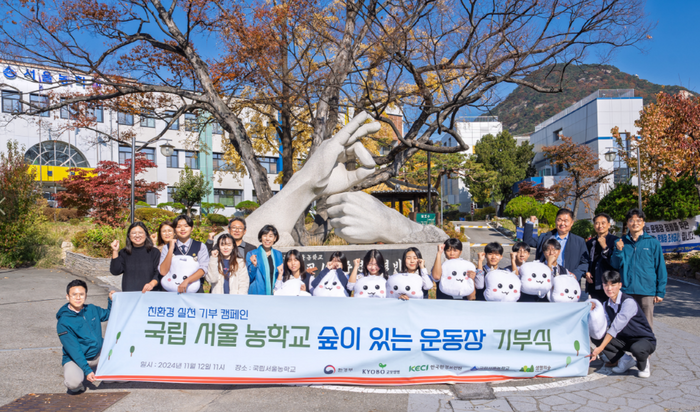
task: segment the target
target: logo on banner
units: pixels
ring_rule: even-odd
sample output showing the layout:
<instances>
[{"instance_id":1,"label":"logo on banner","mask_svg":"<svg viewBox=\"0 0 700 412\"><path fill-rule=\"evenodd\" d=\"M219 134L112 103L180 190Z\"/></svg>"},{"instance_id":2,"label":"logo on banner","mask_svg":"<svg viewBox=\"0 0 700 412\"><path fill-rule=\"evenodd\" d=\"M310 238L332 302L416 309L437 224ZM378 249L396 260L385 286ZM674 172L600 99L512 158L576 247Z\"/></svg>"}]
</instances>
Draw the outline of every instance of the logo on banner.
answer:
<instances>
[{"instance_id":1,"label":"logo on banner","mask_svg":"<svg viewBox=\"0 0 700 412\"><path fill-rule=\"evenodd\" d=\"M327 374L332 374L336 372L336 371L335 367L331 365L327 365L324 369L324 373Z\"/></svg>"},{"instance_id":2,"label":"logo on banner","mask_svg":"<svg viewBox=\"0 0 700 412\"><path fill-rule=\"evenodd\" d=\"M418 365L416 366L410 366L409 368L409 372L415 372L424 371L428 371L429 369L429 365Z\"/></svg>"}]
</instances>

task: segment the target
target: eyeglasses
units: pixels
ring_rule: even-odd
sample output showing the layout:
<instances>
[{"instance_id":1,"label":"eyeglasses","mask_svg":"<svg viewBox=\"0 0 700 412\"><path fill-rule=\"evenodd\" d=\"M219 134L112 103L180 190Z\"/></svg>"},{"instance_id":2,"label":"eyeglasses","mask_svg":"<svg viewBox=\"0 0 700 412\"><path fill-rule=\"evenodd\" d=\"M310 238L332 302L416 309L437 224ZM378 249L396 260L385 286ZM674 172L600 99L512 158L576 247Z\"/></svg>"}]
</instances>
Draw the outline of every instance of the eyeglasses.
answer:
<instances>
[{"instance_id":1,"label":"eyeglasses","mask_svg":"<svg viewBox=\"0 0 700 412\"><path fill-rule=\"evenodd\" d=\"M246 229L243 227L237 227L233 226L229 228L231 229L229 230L237 232L243 231Z\"/></svg>"},{"instance_id":2,"label":"eyeglasses","mask_svg":"<svg viewBox=\"0 0 700 412\"><path fill-rule=\"evenodd\" d=\"M628 224L643 224L644 222L644 220L642 219L630 219L629 221L628 219Z\"/></svg>"}]
</instances>

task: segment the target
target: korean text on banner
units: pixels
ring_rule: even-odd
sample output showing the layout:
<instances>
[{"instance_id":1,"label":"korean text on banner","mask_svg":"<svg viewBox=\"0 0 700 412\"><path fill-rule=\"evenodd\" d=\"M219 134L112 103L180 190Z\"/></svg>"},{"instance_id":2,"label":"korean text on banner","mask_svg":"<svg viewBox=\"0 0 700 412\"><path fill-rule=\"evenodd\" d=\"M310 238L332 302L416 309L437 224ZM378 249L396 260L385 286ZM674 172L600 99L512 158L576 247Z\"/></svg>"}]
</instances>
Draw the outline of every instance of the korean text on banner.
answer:
<instances>
[{"instance_id":1,"label":"korean text on banner","mask_svg":"<svg viewBox=\"0 0 700 412\"><path fill-rule=\"evenodd\" d=\"M691 218L669 221L648 222L645 226L645 231L656 238L661 244L664 253L676 252L679 253L700 250L700 237L694 234L694 232L700 224L700 216L696 216Z\"/></svg>"},{"instance_id":2,"label":"korean text on banner","mask_svg":"<svg viewBox=\"0 0 700 412\"><path fill-rule=\"evenodd\" d=\"M586 376L589 364L588 303L511 303L381 299L321 298L128 292L116 293L97 372L98 380L238 384L320 384L397 385L454 382L479 382L538 376L555 377Z\"/></svg>"}]
</instances>

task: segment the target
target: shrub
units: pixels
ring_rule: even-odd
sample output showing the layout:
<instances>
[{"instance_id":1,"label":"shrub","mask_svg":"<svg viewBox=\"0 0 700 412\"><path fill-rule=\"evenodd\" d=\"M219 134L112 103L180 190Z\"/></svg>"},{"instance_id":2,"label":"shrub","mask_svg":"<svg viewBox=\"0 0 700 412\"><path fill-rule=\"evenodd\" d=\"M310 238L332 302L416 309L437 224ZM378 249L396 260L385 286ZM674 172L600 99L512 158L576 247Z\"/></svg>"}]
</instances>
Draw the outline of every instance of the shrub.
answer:
<instances>
[{"instance_id":1,"label":"shrub","mask_svg":"<svg viewBox=\"0 0 700 412\"><path fill-rule=\"evenodd\" d=\"M539 214L537 218L543 220L550 225L554 225L556 219L556 215L559 209L555 204L549 202L542 205L540 216Z\"/></svg>"},{"instance_id":2,"label":"shrub","mask_svg":"<svg viewBox=\"0 0 700 412\"><path fill-rule=\"evenodd\" d=\"M72 225L78 225L82 222L81 219L73 218L69 220L69 223Z\"/></svg>"},{"instance_id":3,"label":"shrub","mask_svg":"<svg viewBox=\"0 0 700 412\"><path fill-rule=\"evenodd\" d=\"M184 212L185 208L186 207L182 204L177 202L165 202L157 204L157 208L168 210L179 214Z\"/></svg>"},{"instance_id":4,"label":"shrub","mask_svg":"<svg viewBox=\"0 0 700 412\"><path fill-rule=\"evenodd\" d=\"M219 225L223 226L224 225L228 225L228 220L225 216L218 214L212 213L208 215L207 214L207 218L212 225Z\"/></svg>"},{"instance_id":5,"label":"shrub","mask_svg":"<svg viewBox=\"0 0 700 412\"><path fill-rule=\"evenodd\" d=\"M126 238L126 229L122 228L116 228L104 225L105 226L98 226L92 229L78 232L73 236L72 241L75 247L90 256L94 257L109 258L112 254L111 243L117 238L120 242L120 247L124 247Z\"/></svg>"},{"instance_id":6,"label":"shrub","mask_svg":"<svg viewBox=\"0 0 700 412\"><path fill-rule=\"evenodd\" d=\"M140 206L149 208L152 206L144 201L137 201L136 206Z\"/></svg>"},{"instance_id":7,"label":"shrub","mask_svg":"<svg viewBox=\"0 0 700 412\"><path fill-rule=\"evenodd\" d=\"M152 233L156 232L161 223L173 220L177 215L175 212L156 208L140 208L135 210L135 218L145 224L151 234Z\"/></svg>"},{"instance_id":8,"label":"shrub","mask_svg":"<svg viewBox=\"0 0 700 412\"><path fill-rule=\"evenodd\" d=\"M514 218L521 217L524 222L529 216L540 216L541 214L542 205L532 197L526 196L519 196L509 201L504 210L504 214L509 217Z\"/></svg>"},{"instance_id":9,"label":"shrub","mask_svg":"<svg viewBox=\"0 0 700 412\"><path fill-rule=\"evenodd\" d=\"M700 214L700 199L698 196L698 191L695 185L696 181L694 178L688 176L674 180L667 177L660 189L649 197L644 209L648 221L669 221L679 219L685 219Z\"/></svg>"},{"instance_id":10,"label":"shrub","mask_svg":"<svg viewBox=\"0 0 700 412\"><path fill-rule=\"evenodd\" d=\"M216 203L202 202L201 204L201 208L204 212L206 214L215 214L225 209L225 205L221 203Z\"/></svg>"},{"instance_id":11,"label":"shrub","mask_svg":"<svg viewBox=\"0 0 700 412\"><path fill-rule=\"evenodd\" d=\"M240 210L245 214L247 215L251 213L261 206L257 203L252 201L242 201L236 205L236 209Z\"/></svg>"},{"instance_id":12,"label":"shrub","mask_svg":"<svg viewBox=\"0 0 700 412\"><path fill-rule=\"evenodd\" d=\"M50 221L64 222L68 222L73 219L77 219L81 217L78 209L64 208L58 208L44 207L42 211L43 215Z\"/></svg>"},{"instance_id":13,"label":"shrub","mask_svg":"<svg viewBox=\"0 0 700 412\"><path fill-rule=\"evenodd\" d=\"M573 225L570 232L582 237L583 239L587 239L595 234L594 226L592 222L588 220L577 220Z\"/></svg>"},{"instance_id":14,"label":"shrub","mask_svg":"<svg viewBox=\"0 0 700 412\"><path fill-rule=\"evenodd\" d=\"M474 220L484 220L486 217L486 215L494 216L496 214L496 210L495 208L491 206L487 206L487 207L476 209L474 213Z\"/></svg>"},{"instance_id":15,"label":"shrub","mask_svg":"<svg viewBox=\"0 0 700 412\"><path fill-rule=\"evenodd\" d=\"M616 222L623 222L626 214L630 209L638 207L638 196L637 187L629 184L618 184L614 189L602 198L595 209L595 213L606 213L612 217Z\"/></svg>"}]
</instances>

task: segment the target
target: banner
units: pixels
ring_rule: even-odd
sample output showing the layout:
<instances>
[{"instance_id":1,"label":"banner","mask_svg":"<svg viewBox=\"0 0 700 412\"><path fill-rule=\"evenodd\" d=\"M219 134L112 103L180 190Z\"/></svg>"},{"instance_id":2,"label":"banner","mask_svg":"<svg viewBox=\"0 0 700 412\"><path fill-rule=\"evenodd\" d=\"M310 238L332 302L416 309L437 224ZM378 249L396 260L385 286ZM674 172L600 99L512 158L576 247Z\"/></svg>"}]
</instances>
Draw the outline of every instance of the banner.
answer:
<instances>
[{"instance_id":1,"label":"banner","mask_svg":"<svg viewBox=\"0 0 700 412\"><path fill-rule=\"evenodd\" d=\"M666 222L664 221L646 223L645 228L646 232L655 237L661 244L664 253L675 252L680 253L695 250L700 250L700 238L694 232L700 223L700 216L696 216L691 218Z\"/></svg>"},{"instance_id":2,"label":"banner","mask_svg":"<svg viewBox=\"0 0 700 412\"><path fill-rule=\"evenodd\" d=\"M589 366L588 303L508 303L437 300L412 300L192 294L116 292L97 371L97 378L101 380L233 384L326 384L387 385L495 381L515 378L586 376Z\"/></svg>"}]
</instances>

